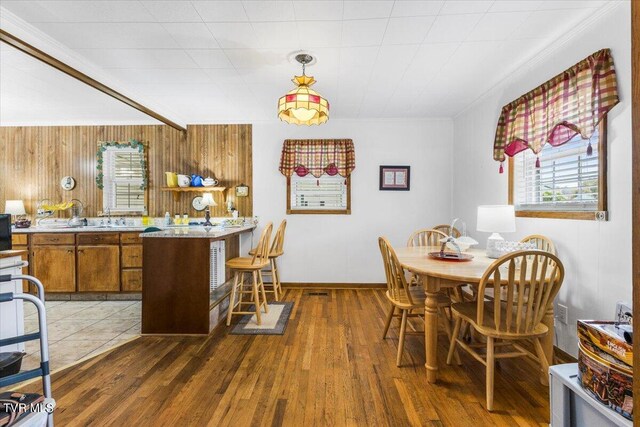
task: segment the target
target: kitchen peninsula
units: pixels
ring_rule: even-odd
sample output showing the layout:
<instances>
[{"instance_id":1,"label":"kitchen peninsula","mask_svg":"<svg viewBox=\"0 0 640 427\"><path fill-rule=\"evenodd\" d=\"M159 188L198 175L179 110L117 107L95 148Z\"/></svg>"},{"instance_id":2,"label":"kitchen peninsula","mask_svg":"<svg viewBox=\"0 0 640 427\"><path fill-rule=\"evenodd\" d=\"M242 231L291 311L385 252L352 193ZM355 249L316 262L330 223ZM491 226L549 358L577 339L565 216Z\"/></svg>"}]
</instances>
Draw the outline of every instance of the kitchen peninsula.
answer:
<instances>
[{"instance_id":1,"label":"kitchen peninsula","mask_svg":"<svg viewBox=\"0 0 640 427\"><path fill-rule=\"evenodd\" d=\"M143 242L142 329L142 334L208 334L217 324L225 308L230 288L226 281L230 276L225 265L226 260L239 256L241 244L250 246L254 224L235 228L225 228L215 227L208 230L202 227L166 230L141 234Z\"/></svg>"}]
</instances>

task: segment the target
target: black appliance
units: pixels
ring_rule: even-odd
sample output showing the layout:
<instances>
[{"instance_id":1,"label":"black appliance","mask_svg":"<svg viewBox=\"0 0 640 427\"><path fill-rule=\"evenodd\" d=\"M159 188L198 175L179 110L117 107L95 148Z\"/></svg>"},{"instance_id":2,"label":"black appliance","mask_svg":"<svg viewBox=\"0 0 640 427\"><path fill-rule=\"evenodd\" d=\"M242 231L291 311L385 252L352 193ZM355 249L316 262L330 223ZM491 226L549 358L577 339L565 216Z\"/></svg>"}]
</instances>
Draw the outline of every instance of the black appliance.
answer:
<instances>
[{"instance_id":1,"label":"black appliance","mask_svg":"<svg viewBox=\"0 0 640 427\"><path fill-rule=\"evenodd\" d=\"M7 214L0 214L0 250L8 250L12 249L11 226L11 215Z\"/></svg>"}]
</instances>

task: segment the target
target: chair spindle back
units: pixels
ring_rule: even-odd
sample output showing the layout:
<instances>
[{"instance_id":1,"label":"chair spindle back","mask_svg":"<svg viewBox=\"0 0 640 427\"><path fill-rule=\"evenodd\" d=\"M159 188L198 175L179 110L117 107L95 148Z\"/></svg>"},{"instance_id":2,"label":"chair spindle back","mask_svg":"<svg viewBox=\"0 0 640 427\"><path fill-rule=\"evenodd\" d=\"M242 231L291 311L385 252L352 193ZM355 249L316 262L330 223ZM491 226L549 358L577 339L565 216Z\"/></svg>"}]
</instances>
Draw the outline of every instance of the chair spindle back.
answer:
<instances>
[{"instance_id":1,"label":"chair spindle back","mask_svg":"<svg viewBox=\"0 0 640 427\"><path fill-rule=\"evenodd\" d=\"M423 229L413 232L407 243L407 247L422 246L441 246L440 239L445 237L446 239L447 235L441 231L433 229Z\"/></svg>"},{"instance_id":2,"label":"chair spindle back","mask_svg":"<svg viewBox=\"0 0 640 427\"><path fill-rule=\"evenodd\" d=\"M537 249L557 255L556 249L554 244L552 240L545 236L541 235L529 235L520 240L521 243L534 243Z\"/></svg>"},{"instance_id":3,"label":"chair spindle back","mask_svg":"<svg viewBox=\"0 0 640 427\"><path fill-rule=\"evenodd\" d=\"M499 332L510 333L530 333L540 323L561 287L564 277L564 266L557 256L551 253L538 250L525 250L511 253L500 258L491 265L484 274L480 282L478 292L480 296L478 300L477 322L482 326L485 315L493 316L496 328ZM485 313L485 302L483 296L488 285L501 287L502 298L494 298L491 312Z\"/></svg>"},{"instance_id":4,"label":"chair spindle back","mask_svg":"<svg viewBox=\"0 0 640 427\"><path fill-rule=\"evenodd\" d=\"M287 222L285 218L280 224L274 236L271 247L270 252L272 254L280 254L284 252L283 248L284 246L284 239Z\"/></svg>"},{"instance_id":5,"label":"chair spindle back","mask_svg":"<svg viewBox=\"0 0 640 427\"><path fill-rule=\"evenodd\" d=\"M395 252L385 237L379 237L379 245L383 260L387 282L388 295L392 299L401 303L408 303L412 305L413 301L409 292L404 270L399 261Z\"/></svg>"},{"instance_id":6,"label":"chair spindle back","mask_svg":"<svg viewBox=\"0 0 640 427\"><path fill-rule=\"evenodd\" d=\"M273 226L272 222L268 222L261 234L254 254L252 257L251 265L268 263L269 251L269 242L271 237Z\"/></svg>"},{"instance_id":7,"label":"chair spindle back","mask_svg":"<svg viewBox=\"0 0 640 427\"><path fill-rule=\"evenodd\" d=\"M453 229L450 225L442 224L440 225L435 226L431 229L437 230L444 233L448 236L453 236L451 237L457 238L461 236L461 233L457 228L453 227Z\"/></svg>"}]
</instances>

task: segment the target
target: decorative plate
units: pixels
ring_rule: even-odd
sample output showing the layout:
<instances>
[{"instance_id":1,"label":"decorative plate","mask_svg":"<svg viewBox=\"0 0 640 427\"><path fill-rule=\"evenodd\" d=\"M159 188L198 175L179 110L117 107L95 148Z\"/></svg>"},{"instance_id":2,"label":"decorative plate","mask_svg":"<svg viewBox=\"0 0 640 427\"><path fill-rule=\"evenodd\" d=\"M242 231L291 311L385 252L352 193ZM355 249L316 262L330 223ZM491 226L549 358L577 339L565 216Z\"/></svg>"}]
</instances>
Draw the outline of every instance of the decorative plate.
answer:
<instances>
[{"instance_id":1,"label":"decorative plate","mask_svg":"<svg viewBox=\"0 0 640 427\"><path fill-rule=\"evenodd\" d=\"M197 211L202 211L206 209L206 207L203 203L203 197L201 196L197 196L193 198L192 203L192 207Z\"/></svg>"},{"instance_id":2,"label":"decorative plate","mask_svg":"<svg viewBox=\"0 0 640 427\"><path fill-rule=\"evenodd\" d=\"M447 252L435 251L428 254L430 258L446 261L452 261L457 262L470 261L474 257L472 255L463 253L459 255L454 252Z\"/></svg>"},{"instance_id":3,"label":"decorative plate","mask_svg":"<svg viewBox=\"0 0 640 427\"><path fill-rule=\"evenodd\" d=\"M69 191L75 188L76 182L74 178L70 176L66 176L61 179L60 183L61 187L66 191Z\"/></svg>"}]
</instances>

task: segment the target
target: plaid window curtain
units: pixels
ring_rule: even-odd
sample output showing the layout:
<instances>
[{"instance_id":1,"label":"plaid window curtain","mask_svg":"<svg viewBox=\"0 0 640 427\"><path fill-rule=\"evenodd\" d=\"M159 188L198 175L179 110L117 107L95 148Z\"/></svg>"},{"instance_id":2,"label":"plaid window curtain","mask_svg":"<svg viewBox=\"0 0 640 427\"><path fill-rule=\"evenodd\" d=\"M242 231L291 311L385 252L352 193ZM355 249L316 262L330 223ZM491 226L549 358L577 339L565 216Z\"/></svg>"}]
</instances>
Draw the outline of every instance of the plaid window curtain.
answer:
<instances>
[{"instance_id":1,"label":"plaid window curtain","mask_svg":"<svg viewBox=\"0 0 640 427\"><path fill-rule=\"evenodd\" d=\"M282 174L289 177L295 172L298 176L304 176L310 174L317 178L325 174L332 175L339 175L345 177L349 176L352 171L355 167L355 151L352 139L327 139L305 140L288 140L284 141L279 169Z\"/></svg>"},{"instance_id":2,"label":"plaid window curtain","mask_svg":"<svg viewBox=\"0 0 640 427\"><path fill-rule=\"evenodd\" d=\"M585 139L590 139L601 119L619 102L615 69L612 56L609 49L603 49L586 58L557 76L503 107L497 126L494 145L494 159L502 163L505 159L505 155L513 156L529 148L537 155L547 142L554 146L562 145L579 134Z\"/></svg>"}]
</instances>

